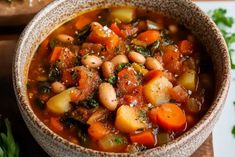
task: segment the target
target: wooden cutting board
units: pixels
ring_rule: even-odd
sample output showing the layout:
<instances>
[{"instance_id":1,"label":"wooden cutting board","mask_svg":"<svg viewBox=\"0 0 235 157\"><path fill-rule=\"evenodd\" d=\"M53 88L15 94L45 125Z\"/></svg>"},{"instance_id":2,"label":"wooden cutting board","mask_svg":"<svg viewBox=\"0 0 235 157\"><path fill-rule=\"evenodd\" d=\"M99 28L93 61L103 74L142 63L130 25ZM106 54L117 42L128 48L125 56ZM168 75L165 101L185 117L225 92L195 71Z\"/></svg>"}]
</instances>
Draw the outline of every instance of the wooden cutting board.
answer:
<instances>
[{"instance_id":1,"label":"wooden cutting board","mask_svg":"<svg viewBox=\"0 0 235 157\"><path fill-rule=\"evenodd\" d=\"M8 117L12 123L13 133L17 142L18 142L20 146L21 156L34 157L49 157L36 142L33 138L31 134L29 132L20 114L19 110L17 106L13 88L12 83L11 66L12 66L14 51L16 43L17 36L9 36L10 40L1 40L4 38L0 36L0 58L1 59L0 64L0 101L1 99L0 108L0 114L4 117ZM193 157L213 157L213 153L212 136L210 135L206 141L203 144L192 156Z\"/></svg>"}]
</instances>

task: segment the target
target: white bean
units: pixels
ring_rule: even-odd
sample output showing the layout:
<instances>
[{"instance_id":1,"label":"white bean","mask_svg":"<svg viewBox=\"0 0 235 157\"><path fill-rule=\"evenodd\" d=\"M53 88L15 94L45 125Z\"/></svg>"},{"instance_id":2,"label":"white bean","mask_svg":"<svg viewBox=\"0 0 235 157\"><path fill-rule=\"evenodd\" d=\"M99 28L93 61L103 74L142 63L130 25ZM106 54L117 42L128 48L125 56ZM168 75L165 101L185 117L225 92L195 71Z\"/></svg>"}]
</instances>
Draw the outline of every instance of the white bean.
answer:
<instances>
[{"instance_id":1,"label":"white bean","mask_svg":"<svg viewBox=\"0 0 235 157\"><path fill-rule=\"evenodd\" d=\"M55 81L57 82L53 82L51 86L52 87L52 91L55 93L60 93L66 89L66 88L62 83Z\"/></svg>"},{"instance_id":2,"label":"white bean","mask_svg":"<svg viewBox=\"0 0 235 157\"><path fill-rule=\"evenodd\" d=\"M115 110L118 104L118 103L115 90L113 86L111 84L107 83L101 83L99 87L99 98L101 102L108 110L113 111Z\"/></svg>"},{"instance_id":3,"label":"white bean","mask_svg":"<svg viewBox=\"0 0 235 157\"><path fill-rule=\"evenodd\" d=\"M171 33L174 34L178 32L178 26L173 24L171 26L170 24L168 28Z\"/></svg>"},{"instance_id":4,"label":"white bean","mask_svg":"<svg viewBox=\"0 0 235 157\"><path fill-rule=\"evenodd\" d=\"M102 60L98 57L94 55L87 55L83 57L81 61L83 65L87 66L85 67L93 68L97 68L101 66L102 62Z\"/></svg>"},{"instance_id":5,"label":"white bean","mask_svg":"<svg viewBox=\"0 0 235 157\"><path fill-rule=\"evenodd\" d=\"M146 60L144 56L141 54L134 51L130 51L128 55L129 60L131 60L133 62L141 64L144 64Z\"/></svg>"},{"instance_id":6,"label":"white bean","mask_svg":"<svg viewBox=\"0 0 235 157\"><path fill-rule=\"evenodd\" d=\"M74 38L68 35L64 34L59 34L58 36L57 34L57 39L64 43L72 43L74 40Z\"/></svg>"},{"instance_id":7,"label":"white bean","mask_svg":"<svg viewBox=\"0 0 235 157\"><path fill-rule=\"evenodd\" d=\"M129 62L127 56L125 55L118 55L114 57L111 61L113 63L114 67L120 64L124 63L128 63Z\"/></svg>"},{"instance_id":8,"label":"white bean","mask_svg":"<svg viewBox=\"0 0 235 157\"><path fill-rule=\"evenodd\" d=\"M163 68L160 62L156 59L152 57L147 57L145 64L146 68L150 70L163 70Z\"/></svg>"},{"instance_id":9,"label":"white bean","mask_svg":"<svg viewBox=\"0 0 235 157\"><path fill-rule=\"evenodd\" d=\"M102 65L102 69L103 75L105 78L108 78L113 75L114 69L113 63L109 61L105 61Z\"/></svg>"}]
</instances>

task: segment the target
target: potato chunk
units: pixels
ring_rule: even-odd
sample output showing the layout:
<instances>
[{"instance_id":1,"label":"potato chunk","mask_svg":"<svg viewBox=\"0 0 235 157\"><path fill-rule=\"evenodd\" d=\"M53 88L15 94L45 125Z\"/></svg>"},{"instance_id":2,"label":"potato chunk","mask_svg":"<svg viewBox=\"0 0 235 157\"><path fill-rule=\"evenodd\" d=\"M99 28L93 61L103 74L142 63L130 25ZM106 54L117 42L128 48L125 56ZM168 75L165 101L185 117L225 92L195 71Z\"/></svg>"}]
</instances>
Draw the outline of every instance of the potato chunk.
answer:
<instances>
[{"instance_id":1,"label":"potato chunk","mask_svg":"<svg viewBox=\"0 0 235 157\"><path fill-rule=\"evenodd\" d=\"M196 71L194 70L189 70L187 71L179 77L179 78L177 82L177 84L178 84L189 90L194 91L196 88Z\"/></svg>"},{"instance_id":2,"label":"potato chunk","mask_svg":"<svg viewBox=\"0 0 235 157\"><path fill-rule=\"evenodd\" d=\"M169 102L170 98L169 89L173 87L172 83L165 77L163 76L157 76L149 81L148 83L144 85L143 91L146 98L151 104L156 105Z\"/></svg>"},{"instance_id":3,"label":"potato chunk","mask_svg":"<svg viewBox=\"0 0 235 157\"><path fill-rule=\"evenodd\" d=\"M98 140L98 146L99 146L101 150L111 152L120 152L124 150L127 146L128 141L127 140L125 137L119 134L109 134L102 138L103 139Z\"/></svg>"},{"instance_id":4,"label":"potato chunk","mask_svg":"<svg viewBox=\"0 0 235 157\"><path fill-rule=\"evenodd\" d=\"M132 21L135 17L135 9L133 8L114 8L113 10L112 8L110 15L112 18L116 18L123 22L128 23Z\"/></svg>"},{"instance_id":5,"label":"potato chunk","mask_svg":"<svg viewBox=\"0 0 235 157\"><path fill-rule=\"evenodd\" d=\"M146 126L146 124L142 122L138 116L136 109L126 105L122 105L117 111L117 113L115 123L116 128L125 133L130 133L135 131L139 129L145 128Z\"/></svg>"},{"instance_id":6,"label":"potato chunk","mask_svg":"<svg viewBox=\"0 0 235 157\"><path fill-rule=\"evenodd\" d=\"M49 110L50 111L57 114L62 114L69 111L71 107L70 103L71 99L70 94L71 90L75 89L74 88L70 88L50 98L48 102L47 103L47 107Z\"/></svg>"}]
</instances>

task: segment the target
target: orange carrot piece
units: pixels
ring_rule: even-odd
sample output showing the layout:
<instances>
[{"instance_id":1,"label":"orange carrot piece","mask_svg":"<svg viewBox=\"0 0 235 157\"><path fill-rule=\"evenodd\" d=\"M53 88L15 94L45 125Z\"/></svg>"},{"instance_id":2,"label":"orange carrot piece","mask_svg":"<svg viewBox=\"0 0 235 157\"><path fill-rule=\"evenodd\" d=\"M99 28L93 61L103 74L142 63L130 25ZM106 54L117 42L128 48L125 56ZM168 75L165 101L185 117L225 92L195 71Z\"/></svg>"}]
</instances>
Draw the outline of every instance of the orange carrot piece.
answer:
<instances>
[{"instance_id":1,"label":"orange carrot piece","mask_svg":"<svg viewBox=\"0 0 235 157\"><path fill-rule=\"evenodd\" d=\"M137 39L142 41L149 45L153 43L157 40L160 40L161 39L160 34L160 32L155 30L148 30L144 32L139 34L137 37Z\"/></svg>"},{"instance_id":2,"label":"orange carrot piece","mask_svg":"<svg viewBox=\"0 0 235 157\"><path fill-rule=\"evenodd\" d=\"M48 50L49 39L47 37L41 44L38 50L38 53L43 54L47 52Z\"/></svg>"},{"instance_id":3,"label":"orange carrot piece","mask_svg":"<svg viewBox=\"0 0 235 157\"><path fill-rule=\"evenodd\" d=\"M192 53L193 51L193 46L191 42L187 40L184 40L180 42L178 46L181 53L184 54L188 55Z\"/></svg>"},{"instance_id":4,"label":"orange carrot piece","mask_svg":"<svg viewBox=\"0 0 235 157\"><path fill-rule=\"evenodd\" d=\"M50 63L52 63L56 61L58 59L59 59L61 53L62 47L55 47L52 52L50 59Z\"/></svg>"},{"instance_id":5,"label":"orange carrot piece","mask_svg":"<svg viewBox=\"0 0 235 157\"><path fill-rule=\"evenodd\" d=\"M133 135L130 136L130 138L132 142L132 143L136 143L141 144L149 148L151 148L155 146L155 138L153 134L150 130L146 130L148 131L145 131L141 133Z\"/></svg>"},{"instance_id":6,"label":"orange carrot piece","mask_svg":"<svg viewBox=\"0 0 235 157\"><path fill-rule=\"evenodd\" d=\"M186 122L186 118L185 114L182 109L175 104L171 103L167 103L169 104L163 104L160 106L152 109L149 114L149 117L152 122L167 130L172 131L181 131L184 129Z\"/></svg>"},{"instance_id":7,"label":"orange carrot piece","mask_svg":"<svg viewBox=\"0 0 235 157\"><path fill-rule=\"evenodd\" d=\"M153 79L157 77L159 77L163 75L162 71L158 70L152 70L148 72L144 77L144 82L146 83Z\"/></svg>"},{"instance_id":8,"label":"orange carrot piece","mask_svg":"<svg viewBox=\"0 0 235 157\"><path fill-rule=\"evenodd\" d=\"M80 30L87 25L92 22L93 19L89 18L86 16L81 16L79 17L78 17L76 22L75 25L76 29Z\"/></svg>"},{"instance_id":9,"label":"orange carrot piece","mask_svg":"<svg viewBox=\"0 0 235 157\"><path fill-rule=\"evenodd\" d=\"M59 132L63 130L63 125L59 122L59 118L51 117L50 120L50 125L55 131L59 131Z\"/></svg>"},{"instance_id":10,"label":"orange carrot piece","mask_svg":"<svg viewBox=\"0 0 235 157\"><path fill-rule=\"evenodd\" d=\"M114 23L112 23L110 27L110 28L114 33L120 37L123 37L123 35L121 31L116 22Z\"/></svg>"},{"instance_id":11,"label":"orange carrot piece","mask_svg":"<svg viewBox=\"0 0 235 157\"><path fill-rule=\"evenodd\" d=\"M103 123L99 122L94 122L96 123L92 123L88 129L88 132L91 137L96 140L100 139L109 133L108 129Z\"/></svg>"}]
</instances>

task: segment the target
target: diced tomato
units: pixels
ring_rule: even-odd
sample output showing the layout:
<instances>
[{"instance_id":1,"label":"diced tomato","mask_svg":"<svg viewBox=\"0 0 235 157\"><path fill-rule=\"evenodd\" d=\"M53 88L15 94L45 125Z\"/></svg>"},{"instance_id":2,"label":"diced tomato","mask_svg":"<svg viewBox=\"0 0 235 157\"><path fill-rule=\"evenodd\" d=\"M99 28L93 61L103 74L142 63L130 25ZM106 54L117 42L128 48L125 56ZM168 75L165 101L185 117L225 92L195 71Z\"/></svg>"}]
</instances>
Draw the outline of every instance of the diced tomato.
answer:
<instances>
[{"instance_id":1,"label":"diced tomato","mask_svg":"<svg viewBox=\"0 0 235 157\"><path fill-rule=\"evenodd\" d=\"M66 86L69 86L77 84L76 83L76 79L75 79L71 76L74 75L72 74L77 75L79 74L75 74L73 73L78 73L73 69L66 69L64 70L63 71L62 76L62 80Z\"/></svg>"},{"instance_id":2,"label":"diced tomato","mask_svg":"<svg viewBox=\"0 0 235 157\"><path fill-rule=\"evenodd\" d=\"M182 71L182 62L180 60L180 54L179 52L169 51L165 51L163 55L163 59L164 67L171 72L175 74L180 74Z\"/></svg>"},{"instance_id":3,"label":"diced tomato","mask_svg":"<svg viewBox=\"0 0 235 157\"><path fill-rule=\"evenodd\" d=\"M110 27L110 28L114 33L120 37L123 37L123 35L121 31L116 22L114 23L112 23Z\"/></svg>"},{"instance_id":4,"label":"diced tomato","mask_svg":"<svg viewBox=\"0 0 235 157\"><path fill-rule=\"evenodd\" d=\"M122 37L126 38L126 37L134 35L136 32L137 34L138 28L134 27L130 24L123 24L122 23L121 28Z\"/></svg>"},{"instance_id":5,"label":"diced tomato","mask_svg":"<svg viewBox=\"0 0 235 157\"><path fill-rule=\"evenodd\" d=\"M84 100L92 94L97 87L99 82L98 82L100 78L99 77L98 73L96 71L92 71L84 67L77 67L76 70L78 72L78 76L76 80L78 84L78 85L77 89L73 90L70 95L73 103L74 102L75 102Z\"/></svg>"},{"instance_id":6,"label":"diced tomato","mask_svg":"<svg viewBox=\"0 0 235 157\"><path fill-rule=\"evenodd\" d=\"M92 31L88 37L88 41L90 41L95 43L99 43L106 46L107 50L111 52L118 46L120 40L119 39L119 38L112 30L105 26L104 27L100 24L96 22L91 23Z\"/></svg>"},{"instance_id":7,"label":"diced tomato","mask_svg":"<svg viewBox=\"0 0 235 157\"><path fill-rule=\"evenodd\" d=\"M50 125L53 129L54 131L59 132L63 130L63 125L59 122L59 118L51 117L50 120Z\"/></svg>"},{"instance_id":8,"label":"diced tomato","mask_svg":"<svg viewBox=\"0 0 235 157\"><path fill-rule=\"evenodd\" d=\"M176 101L176 102L185 103L187 102L188 98L188 94L186 90L182 87L179 85L178 86L174 86L176 87L170 89L169 91L171 98L172 99Z\"/></svg>"},{"instance_id":9,"label":"diced tomato","mask_svg":"<svg viewBox=\"0 0 235 157\"><path fill-rule=\"evenodd\" d=\"M134 70L130 68L125 68L119 72L118 75L118 81L117 86L120 91L122 94L129 93L136 87L139 85L139 82Z\"/></svg>"},{"instance_id":10,"label":"diced tomato","mask_svg":"<svg viewBox=\"0 0 235 157\"><path fill-rule=\"evenodd\" d=\"M143 94L143 87L141 86L139 86L134 89L133 90L130 94L127 94L123 96L123 100L122 98L119 103L121 104L119 105L124 105L122 104L128 105L132 105L138 108L138 107L142 107L140 106L144 105L145 100Z\"/></svg>"},{"instance_id":11,"label":"diced tomato","mask_svg":"<svg viewBox=\"0 0 235 157\"><path fill-rule=\"evenodd\" d=\"M179 50L182 54L188 55L192 53L193 51L193 46L191 42L187 40L184 40L182 41L178 44Z\"/></svg>"}]
</instances>

